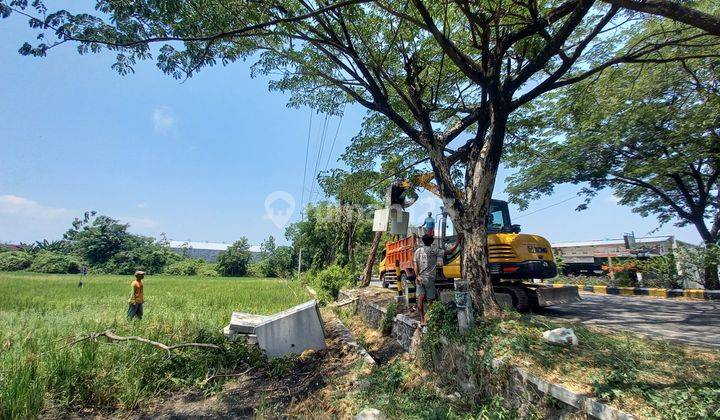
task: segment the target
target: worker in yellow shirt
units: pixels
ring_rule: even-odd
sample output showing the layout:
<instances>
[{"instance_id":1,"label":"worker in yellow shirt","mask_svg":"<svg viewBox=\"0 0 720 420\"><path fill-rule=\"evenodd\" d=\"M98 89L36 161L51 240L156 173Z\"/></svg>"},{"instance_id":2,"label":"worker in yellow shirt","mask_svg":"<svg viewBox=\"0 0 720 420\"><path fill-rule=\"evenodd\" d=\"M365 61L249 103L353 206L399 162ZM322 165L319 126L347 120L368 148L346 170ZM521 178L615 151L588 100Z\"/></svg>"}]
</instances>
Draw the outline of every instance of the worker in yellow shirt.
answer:
<instances>
[{"instance_id":1,"label":"worker in yellow shirt","mask_svg":"<svg viewBox=\"0 0 720 420\"><path fill-rule=\"evenodd\" d=\"M145 272L141 271L136 271L135 276L135 280L131 283L132 291L131 296L129 300L128 317L130 319L137 317L138 319L142 319L143 313L143 304L144 300L143 291L143 281Z\"/></svg>"}]
</instances>

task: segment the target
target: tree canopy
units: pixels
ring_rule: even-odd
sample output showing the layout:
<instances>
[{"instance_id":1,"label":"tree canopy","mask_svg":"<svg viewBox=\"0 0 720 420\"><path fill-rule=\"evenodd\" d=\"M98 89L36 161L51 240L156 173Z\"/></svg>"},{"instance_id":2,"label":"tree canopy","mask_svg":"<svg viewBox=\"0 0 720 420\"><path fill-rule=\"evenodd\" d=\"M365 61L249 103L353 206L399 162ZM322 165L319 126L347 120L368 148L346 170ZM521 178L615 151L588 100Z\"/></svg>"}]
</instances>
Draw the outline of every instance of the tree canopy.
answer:
<instances>
[{"instance_id":1,"label":"tree canopy","mask_svg":"<svg viewBox=\"0 0 720 420\"><path fill-rule=\"evenodd\" d=\"M616 68L602 74L598 79L575 85L547 98L532 112L551 123L535 132L534 136L515 143L506 162L520 171L510 178L509 192L515 202L525 207L529 199L552 193L555 185L562 183L581 184L586 203L601 190L608 187L619 199L619 204L628 205L642 216L656 215L661 223L675 221L678 226L694 225L705 243L715 243L720 229L720 209L718 205L718 180L720 169L720 59L695 59L650 66L632 66Z\"/></svg>"},{"instance_id":2,"label":"tree canopy","mask_svg":"<svg viewBox=\"0 0 720 420\"><path fill-rule=\"evenodd\" d=\"M682 47L671 60L699 58L706 47L718 41L717 8L711 1L697 2L698 9L663 0L642 1L628 0L492 0L437 2L418 0L347 0L330 3L293 0L266 2L243 0L220 2L206 0L117 2L108 0L96 0L97 15L47 10L41 1L0 0L0 15L23 14L39 32L39 41L21 46L20 53L44 56L51 47L77 41L80 54L108 49L118 53L114 69L127 75L138 60L154 60L162 71L177 78L187 78L206 67L229 64L241 59L257 58L252 73L270 76L270 88L290 92L290 106L306 105L326 113L340 114L346 103L356 103L370 111L364 130L388 145L383 156L400 154L391 141L427 160L434 173L444 205L463 241L463 276L470 281L477 305L494 307L485 251L486 240L485 221L506 136L512 133L518 110L550 91L590 79L612 67L628 63L656 63L669 60L662 55L667 47ZM645 33L640 30L650 21L657 29ZM55 41L45 39L45 31L54 31ZM683 23L674 25L660 15ZM378 149L371 143L366 150Z\"/></svg>"}]
</instances>

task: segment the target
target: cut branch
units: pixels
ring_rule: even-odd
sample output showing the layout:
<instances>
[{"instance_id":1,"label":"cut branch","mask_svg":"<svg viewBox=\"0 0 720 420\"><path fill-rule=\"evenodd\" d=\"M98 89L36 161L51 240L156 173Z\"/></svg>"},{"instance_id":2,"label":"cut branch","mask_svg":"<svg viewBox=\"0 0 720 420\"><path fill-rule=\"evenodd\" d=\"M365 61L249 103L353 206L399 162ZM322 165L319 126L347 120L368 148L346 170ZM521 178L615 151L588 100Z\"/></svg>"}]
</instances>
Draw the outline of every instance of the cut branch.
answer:
<instances>
[{"instance_id":1,"label":"cut branch","mask_svg":"<svg viewBox=\"0 0 720 420\"><path fill-rule=\"evenodd\" d=\"M221 349L221 347L217 345L208 343L182 343L168 346L168 345L145 338L136 336L121 336L117 335L111 330L107 330L97 333L89 333L74 340L67 345L72 346L80 342L88 340L95 341L100 337L105 337L109 342L120 341L135 341L153 346L154 347L164 350L170 357L172 349L173 350L190 347L216 349Z\"/></svg>"}]
</instances>

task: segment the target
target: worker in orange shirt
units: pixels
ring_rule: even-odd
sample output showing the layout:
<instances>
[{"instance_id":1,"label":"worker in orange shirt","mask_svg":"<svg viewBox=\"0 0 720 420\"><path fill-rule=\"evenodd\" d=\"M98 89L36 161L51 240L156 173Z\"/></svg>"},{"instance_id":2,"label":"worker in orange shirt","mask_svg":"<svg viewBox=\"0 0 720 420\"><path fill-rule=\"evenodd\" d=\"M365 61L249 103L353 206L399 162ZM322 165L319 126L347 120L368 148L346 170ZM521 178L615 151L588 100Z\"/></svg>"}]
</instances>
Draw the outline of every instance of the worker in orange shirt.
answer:
<instances>
[{"instance_id":1,"label":"worker in orange shirt","mask_svg":"<svg viewBox=\"0 0 720 420\"><path fill-rule=\"evenodd\" d=\"M128 319L132 319L136 317L141 320L143 315L143 305L144 301L143 288L143 281L145 272L141 271L136 271L135 275L135 279L131 284L132 289L131 296L129 300Z\"/></svg>"}]
</instances>

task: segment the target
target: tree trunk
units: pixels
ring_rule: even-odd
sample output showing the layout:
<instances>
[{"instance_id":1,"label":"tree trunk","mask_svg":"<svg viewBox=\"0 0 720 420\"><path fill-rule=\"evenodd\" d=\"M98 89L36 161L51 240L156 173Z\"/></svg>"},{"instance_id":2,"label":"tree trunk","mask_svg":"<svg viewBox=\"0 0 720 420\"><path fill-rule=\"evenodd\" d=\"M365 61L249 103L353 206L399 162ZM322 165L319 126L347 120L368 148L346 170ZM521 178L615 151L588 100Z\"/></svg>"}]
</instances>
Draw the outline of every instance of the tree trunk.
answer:
<instances>
[{"instance_id":1,"label":"tree trunk","mask_svg":"<svg viewBox=\"0 0 720 420\"><path fill-rule=\"evenodd\" d=\"M710 250L717 246L715 241L712 240L705 243L705 258L704 281L704 288L710 290L720 290L720 281L718 277L718 263L716 255L712 255Z\"/></svg>"},{"instance_id":2,"label":"tree trunk","mask_svg":"<svg viewBox=\"0 0 720 420\"><path fill-rule=\"evenodd\" d=\"M468 281L470 288L473 301L475 308L486 317L499 313L500 309L495 300L487 264L487 233L484 223L463 232L463 249L461 259L461 270L462 278Z\"/></svg>"},{"instance_id":3,"label":"tree trunk","mask_svg":"<svg viewBox=\"0 0 720 420\"><path fill-rule=\"evenodd\" d=\"M718 237L717 230L720 225L720 214L716 214L712 229L708 229L704 217L701 215L692 220L705 245L704 277L703 279L704 287L709 290L720 290L720 281L718 277L718 263L716 255L712 255L710 250L718 246Z\"/></svg>"},{"instance_id":4,"label":"tree trunk","mask_svg":"<svg viewBox=\"0 0 720 420\"><path fill-rule=\"evenodd\" d=\"M704 281L704 285L706 289L711 290L720 290L720 281L718 277L718 267L717 263L713 263L705 265Z\"/></svg>"},{"instance_id":5,"label":"tree trunk","mask_svg":"<svg viewBox=\"0 0 720 420\"><path fill-rule=\"evenodd\" d=\"M372 276L372 272L378 247L382 236L382 232L375 232L375 234L367 260L366 265L364 269L364 273L362 287L366 287L370 284Z\"/></svg>"},{"instance_id":6,"label":"tree trunk","mask_svg":"<svg viewBox=\"0 0 720 420\"><path fill-rule=\"evenodd\" d=\"M491 121L487 131L478 132L483 140L481 147L470 153L465 176L466 194L465 210L460 228L463 232L464 245L463 254L463 277L468 280L476 307L486 318L501 311L495 300L491 278L488 271L487 244L487 232L486 223L490 209L492 196L504 140L508 115L507 111L499 103L492 106L490 116Z\"/></svg>"}]
</instances>

